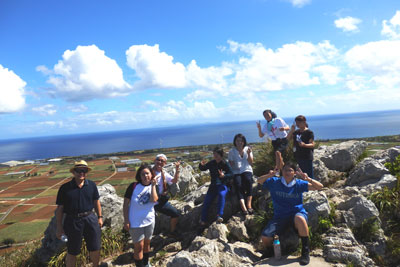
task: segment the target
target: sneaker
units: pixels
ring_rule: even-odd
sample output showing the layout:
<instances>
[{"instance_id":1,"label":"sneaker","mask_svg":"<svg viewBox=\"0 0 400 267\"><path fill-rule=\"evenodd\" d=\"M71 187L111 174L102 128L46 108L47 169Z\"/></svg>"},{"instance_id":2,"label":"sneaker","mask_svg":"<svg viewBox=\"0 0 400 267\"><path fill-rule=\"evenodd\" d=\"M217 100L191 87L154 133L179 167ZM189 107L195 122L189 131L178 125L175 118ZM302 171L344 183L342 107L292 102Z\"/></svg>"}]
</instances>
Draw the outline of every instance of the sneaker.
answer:
<instances>
[{"instance_id":1,"label":"sneaker","mask_svg":"<svg viewBox=\"0 0 400 267\"><path fill-rule=\"evenodd\" d=\"M303 253L302 254L299 260L301 266L302 265L308 265L310 261L309 250L305 250L301 252Z\"/></svg>"},{"instance_id":2,"label":"sneaker","mask_svg":"<svg viewBox=\"0 0 400 267\"><path fill-rule=\"evenodd\" d=\"M245 216L249 214L249 212L247 211L241 211L241 214Z\"/></svg>"},{"instance_id":3,"label":"sneaker","mask_svg":"<svg viewBox=\"0 0 400 267\"><path fill-rule=\"evenodd\" d=\"M217 216L217 221L218 223L222 223L223 222L223 218L221 216Z\"/></svg>"},{"instance_id":4,"label":"sneaker","mask_svg":"<svg viewBox=\"0 0 400 267\"><path fill-rule=\"evenodd\" d=\"M255 211L251 208L250 208L246 211L248 211L248 214L252 215L254 212Z\"/></svg>"}]
</instances>

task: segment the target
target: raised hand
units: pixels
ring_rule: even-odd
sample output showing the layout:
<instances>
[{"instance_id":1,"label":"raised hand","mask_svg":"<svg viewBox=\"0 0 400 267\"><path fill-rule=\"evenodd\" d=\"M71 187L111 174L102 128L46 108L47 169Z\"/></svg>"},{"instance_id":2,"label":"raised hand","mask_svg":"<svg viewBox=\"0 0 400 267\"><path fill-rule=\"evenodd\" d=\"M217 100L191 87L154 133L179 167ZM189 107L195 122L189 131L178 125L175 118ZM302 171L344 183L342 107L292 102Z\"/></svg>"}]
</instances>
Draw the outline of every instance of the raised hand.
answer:
<instances>
[{"instance_id":1,"label":"raised hand","mask_svg":"<svg viewBox=\"0 0 400 267\"><path fill-rule=\"evenodd\" d=\"M218 172L219 172L219 176L220 178L224 178L225 174L224 174L223 170L219 169Z\"/></svg>"},{"instance_id":2,"label":"raised hand","mask_svg":"<svg viewBox=\"0 0 400 267\"><path fill-rule=\"evenodd\" d=\"M257 123L256 121L257 128L260 129L261 129L261 124L259 120Z\"/></svg>"},{"instance_id":3,"label":"raised hand","mask_svg":"<svg viewBox=\"0 0 400 267\"><path fill-rule=\"evenodd\" d=\"M182 162L179 161L175 162L176 171L177 170L179 170L179 168L181 164L181 163Z\"/></svg>"},{"instance_id":4,"label":"raised hand","mask_svg":"<svg viewBox=\"0 0 400 267\"><path fill-rule=\"evenodd\" d=\"M206 160L203 160L199 163L203 166L206 164Z\"/></svg>"},{"instance_id":5,"label":"raised hand","mask_svg":"<svg viewBox=\"0 0 400 267\"><path fill-rule=\"evenodd\" d=\"M248 148L247 153L249 157L252 151L251 147L249 145Z\"/></svg>"}]
</instances>

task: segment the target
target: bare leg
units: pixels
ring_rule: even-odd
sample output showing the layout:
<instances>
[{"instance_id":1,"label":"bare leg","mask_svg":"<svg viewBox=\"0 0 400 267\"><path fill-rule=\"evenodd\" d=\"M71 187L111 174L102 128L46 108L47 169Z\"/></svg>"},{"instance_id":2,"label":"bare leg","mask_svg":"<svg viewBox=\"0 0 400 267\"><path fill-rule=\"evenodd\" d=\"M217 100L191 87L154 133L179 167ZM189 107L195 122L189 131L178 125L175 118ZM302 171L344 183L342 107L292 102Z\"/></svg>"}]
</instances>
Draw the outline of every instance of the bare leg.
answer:
<instances>
[{"instance_id":1,"label":"bare leg","mask_svg":"<svg viewBox=\"0 0 400 267\"><path fill-rule=\"evenodd\" d=\"M271 237L262 236L262 240L264 247L270 247L272 246L273 238Z\"/></svg>"},{"instance_id":2,"label":"bare leg","mask_svg":"<svg viewBox=\"0 0 400 267\"><path fill-rule=\"evenodd\" d=\"M309 231L307 223L303 216L295 216L295 220L294 218L295 223L295 227L298 231L300 237L307 237L309 235Z\"/></svg>"},{"instance_id":3,"label":"bare leg","mask_svg":"<svg viewBox=\"0 0 400 267\"><path fill-rule=\"evenodd\" d=\"M97 251L93 251L89 252L89 255L92 262L93 263L93 267L97 267L99 264L100 255L100 251L99 250Z\"/></svg>"},{"instance_id":4,"label":"bare leg","mask_svg":"<svg viewBox=\"0 0 400 267\"><path fill-rule=\"evenodd\" d=\"M69 267L75 267L76 265L76 255L72 255L67 253L66 260L66 266Z\"/></svg>"},{"instance_id":5,"label":"bare leg","mask_svg":"<svg viewBox=\"0 0 400 267\"><path fill-rule=\"evenodd\" d=\"M146 253L150 252L150 246L151 240L148 240L144 239L144 245L143 252Z\"/></svg>"},{"instance_id":6,"label":"bare leg","mask_svg":"<svg viewBox=\"0 0 400 267\"><path fill-rule=\"evenodd\" d=\"M170 231L173 232L177 229L176 228L178 221L178 217L174 218L171 218L170 221Z\"/></svg>"},{"instance_id":7,"label":"bare leg","mask_svg":"<svg viewBox=\"0 0 400 267\"><path fill-rule=\"evenodd\" d=\"M143 258L144 241L144 239L142 239L142 240L136 243L134 243L134 259L137 260L142 260Z\"/></svg>"},{"instance_id":8,"label":"bare leg","mask_svg":"<svg viewBox=\"0 0 400 267\"><path fill-rule=\"evenodd\" d=\"M244 199L240 199L240 206L242 211L246 212L247 210Z\"/></svg>"},{"instance_id":9,"label":"bare leg","mask_svg":"<svg viewBox=\"0 0 400 267\"><path fill-rule=\"evenodd\" d=\"M276 168L280 171L283 167L284 163L281 152L280 151L276 151L275 153L276 159Z\"/></svg>"},{"instance_id":10,"label":"bare leg","mask_svg":"<svg viewBox=\"0 0 400 267\"><path fill-rule=\"evenodd\" d=\"M252 209L252 196L248 196L246 200L247 207L248 209Z\"/></svg>"}]
</instances>

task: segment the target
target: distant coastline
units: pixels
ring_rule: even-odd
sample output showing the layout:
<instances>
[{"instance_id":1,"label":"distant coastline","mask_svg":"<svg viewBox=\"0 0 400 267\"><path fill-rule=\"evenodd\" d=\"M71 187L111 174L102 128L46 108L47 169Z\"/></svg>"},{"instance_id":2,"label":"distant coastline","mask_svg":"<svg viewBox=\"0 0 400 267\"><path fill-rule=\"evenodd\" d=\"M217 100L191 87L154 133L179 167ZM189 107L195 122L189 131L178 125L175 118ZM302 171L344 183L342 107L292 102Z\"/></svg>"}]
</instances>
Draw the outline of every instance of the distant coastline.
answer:
<instances>
[{"instance_id":1,"label":"distant coastline","mask_svg":"<svg viewBox=\"0 0 400 267\"><path fill-rule=\"evenodd\" d=\"M263 141L258 135L255 122L258 120L251 121L216 123L144 129L129 130L110 132L93 133L29 138L9 140L0 140L0 163L11 160L29 160L67 156L75 156L91 154L103 154L137 150L189 146L230 143L237 132L245 135L248 141L254 143ZM395 135L400 134L400 109L390 111L383 111L330 115L307 116L307 120L317 139L329 140L334 139L351 139ZM294 118L284 118L290 126Z\"/></svg>"}]
</instances>

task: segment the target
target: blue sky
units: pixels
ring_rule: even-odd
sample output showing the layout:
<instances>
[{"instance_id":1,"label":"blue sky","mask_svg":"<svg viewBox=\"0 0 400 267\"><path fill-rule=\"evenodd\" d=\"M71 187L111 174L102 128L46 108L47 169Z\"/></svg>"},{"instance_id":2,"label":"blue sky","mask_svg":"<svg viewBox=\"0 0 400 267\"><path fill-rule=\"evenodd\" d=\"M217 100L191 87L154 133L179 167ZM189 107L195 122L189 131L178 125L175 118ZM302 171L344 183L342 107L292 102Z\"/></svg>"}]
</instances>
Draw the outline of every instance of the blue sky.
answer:
<instances>
[{"instance_id":1,"label":"blue sky","mask_svg":"<svg viewBox=\"0 0 400 267\"><path fill-rule=\"evenodd\" d=\"M0 139L144 128L211 122L259 120L264 109L273 109L279 116L314 115L398 109L400 101L400 2L396 0L371 1L359 0L236 0L202 1L184 0L108 1L0 0Z\"/></svg>"}]
</instances>

